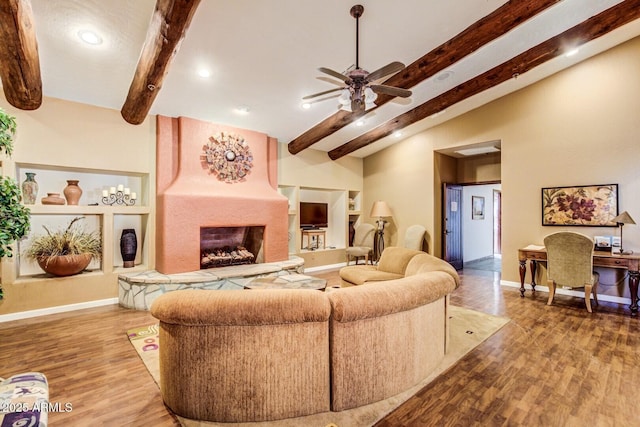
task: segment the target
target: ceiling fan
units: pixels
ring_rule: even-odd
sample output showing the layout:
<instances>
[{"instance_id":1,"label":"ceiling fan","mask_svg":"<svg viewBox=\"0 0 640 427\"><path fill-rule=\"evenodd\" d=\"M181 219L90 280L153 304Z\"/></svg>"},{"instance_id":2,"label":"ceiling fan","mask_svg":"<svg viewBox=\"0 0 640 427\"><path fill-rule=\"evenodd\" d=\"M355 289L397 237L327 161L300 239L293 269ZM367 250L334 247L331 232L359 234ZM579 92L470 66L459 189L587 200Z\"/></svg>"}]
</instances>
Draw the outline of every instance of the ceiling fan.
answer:
<instances>
[{"instance_id":1,"label":"ceiling fan","mask_svg":"<svg viewBox=\"0 0 640 427\"><path fill-rule=\"evenodd\" d=\"M375 106L374 101L377 97L377 93L406 98L411 96L412 92L406 89L391 86L372 83L379 79L404 69L405 65L400 62L392 62L371 73L359 67L359 19L362 15L365 8L361 5L355 5L350 9L350 13L356 20L356 61L355 68L342 74L326 67L320 67L318 70L344 82L346 86L340 88L332 89L303 97L306 100L338 91L342 91L339 101L342 106L341 109L354 112L363 112L371 107Z\"/></svg>"}]
</instances>

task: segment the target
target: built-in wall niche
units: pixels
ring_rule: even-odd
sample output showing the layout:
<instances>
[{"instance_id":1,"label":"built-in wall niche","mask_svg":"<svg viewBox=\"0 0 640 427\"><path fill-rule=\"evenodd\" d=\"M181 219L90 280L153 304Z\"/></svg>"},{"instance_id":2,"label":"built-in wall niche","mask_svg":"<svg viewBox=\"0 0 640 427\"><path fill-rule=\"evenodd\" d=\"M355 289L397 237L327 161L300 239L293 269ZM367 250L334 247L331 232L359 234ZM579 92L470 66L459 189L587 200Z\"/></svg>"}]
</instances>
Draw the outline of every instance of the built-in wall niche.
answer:
<instances>
[{"instance_id":1,"label":"built-in wall niche","mask_svg":"<svg viewBox=\"0 0 640 427\"><path fill-rule=\"evenodd\" d=\"M347 195L344 190L319 189L301 188L299 192L300 202L327 203L328 207L328 226L326 229L326 236L325 247L329 249L344 248L347 240L346 229Z\"/></svg>"},{"instance_id":2,"label":"built-in wall niche","mask_svg":"<svg viewBox=\"0 0 640 427\"><path fill-rule=\"evenodd\" d=\"M348 209L350 214L360 214L362 207L362 199L360 191L350 190L349 192Z\"/></svg>"},{"instance_id":3,"label":"built-in wall niche","mask_svg":"<svg viewBox=\"0 0 640 427\"><path fill-rule=\"evenodd\" d=\"M79 180L78 184L83 192L78 205L102 204L103 191L121 185L125 188L129 188L130 193L136 193L136 206L143 206L148 205L148 196L144 190L146 178L141 174L118 172L97 171L73 168L57 167L29 164L16 164L16 173L20 186L26 179L26 172L33 172L39 187L35 205L41 204L41 199L49 193L58 193L64 198L63 191L67 184L67 180Z\"/></svg>"},{"instance_id":4,"label":"built-in wall niche","mask_svg":"<svg viewBox=\"0 0 640 427\"><path fill-rule=\"evenodd\" d=\"M145 239L145 234L146 227L143 223L147 220L147 215L133 215L119 214L113 216L113 237L113 267L123 267L124 262L122 258L120 242L123 230L128 229L132 229L135 231L137 244L137 250L134 265L138 265L142 263L143 257L143 251L147 249L144 245Z\"/></svg>"},{"instance_id":5,"label":"built-in wall niche","mask_svg":"<svg viewBox=\"0 0 640 427\"><path fill-rule=\"evenodd\" d=\"M46 274L39 266L35 260L31 260L22 255L27 248L29 248L34 238L47 234L45 227L53 233L60 230L64 231L73 219L79 215L35 215L31 217L31 229L26 238L22 239L18 242L18 256L15 258L19 261L18 272L18 277L40 276ZM100 215L80 215L84 218L73 225L75 229L91 232L96 231L99 235L101 232L102 224ZM94 258L86 269L92 271L101 270L101 261Z\"/></svg>"}]
</instances>

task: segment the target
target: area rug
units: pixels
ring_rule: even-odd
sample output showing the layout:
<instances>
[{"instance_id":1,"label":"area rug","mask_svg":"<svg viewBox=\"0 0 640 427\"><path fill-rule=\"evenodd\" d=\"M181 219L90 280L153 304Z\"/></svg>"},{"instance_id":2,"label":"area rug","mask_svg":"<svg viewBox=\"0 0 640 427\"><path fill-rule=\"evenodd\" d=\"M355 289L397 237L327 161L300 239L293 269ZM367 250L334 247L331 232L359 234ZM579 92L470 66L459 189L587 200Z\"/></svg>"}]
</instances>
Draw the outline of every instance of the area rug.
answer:
<instances>
[{"instance_id":1,"label":"area rug","mask_svg":"<svg viewBox=\"0 0 640 427\"><path fill-rule=\"evenodd\" d=\"M342 427L366 427L374 424L411 397L454 364L465 355L508 323L509 319L455 306L450 306L450 337L449 350L444 359L429 377L409 390L385 400L361 407L340 412L327 412L303 417L267 422L239 423L220 423L198 421L177 417L183 427L298 427L302 425L323 427L327 426ZM130 341L150 373L155 382L159 385L158 324L127 331Z\"/></svg>"}]
</instances>

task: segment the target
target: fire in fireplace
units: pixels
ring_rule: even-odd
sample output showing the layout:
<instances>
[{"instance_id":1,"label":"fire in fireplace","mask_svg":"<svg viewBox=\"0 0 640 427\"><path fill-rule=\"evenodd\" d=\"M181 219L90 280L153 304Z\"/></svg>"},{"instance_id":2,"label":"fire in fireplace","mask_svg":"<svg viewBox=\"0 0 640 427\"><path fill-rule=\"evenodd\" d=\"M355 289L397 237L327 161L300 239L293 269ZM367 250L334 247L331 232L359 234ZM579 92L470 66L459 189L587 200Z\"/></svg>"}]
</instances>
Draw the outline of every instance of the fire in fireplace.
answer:
<instances>
[{"instance_id":1,"label":"fire in fireplace","mask_svg":"<svg viewBox=\"0 0 640 427\"><path fill-rule=\"evenodd\" d=\"M200 251L201 255L200 268L203 269L234 265L259 263L262 262L262 253L264 230L265 226L238 226L234 227L200 227Z\"/></svg>"}]
</instances>

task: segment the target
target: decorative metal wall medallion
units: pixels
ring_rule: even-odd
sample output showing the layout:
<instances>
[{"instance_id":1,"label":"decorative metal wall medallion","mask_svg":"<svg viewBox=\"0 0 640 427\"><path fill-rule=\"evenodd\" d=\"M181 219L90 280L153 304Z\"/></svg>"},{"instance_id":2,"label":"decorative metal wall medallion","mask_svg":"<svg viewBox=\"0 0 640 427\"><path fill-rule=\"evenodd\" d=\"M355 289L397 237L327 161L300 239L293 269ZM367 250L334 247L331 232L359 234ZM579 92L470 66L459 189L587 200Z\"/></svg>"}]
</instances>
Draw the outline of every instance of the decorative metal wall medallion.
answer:
<instances>
[{"instance_id":1,"label":"decorative metal wall medallion","mask_svg":"<svg viewBox=\"0 0 640 427\"><path fill-rule=\"evenodd\" d=\"M243 181L250 172L252 165L253 157L248 144L241 135L221 132L209 138L209 142L203 146L203 154L201 155L203 168L208 169L210 173L215 174L219 180L229 183Z\"/></svg>"}]
</instances>

